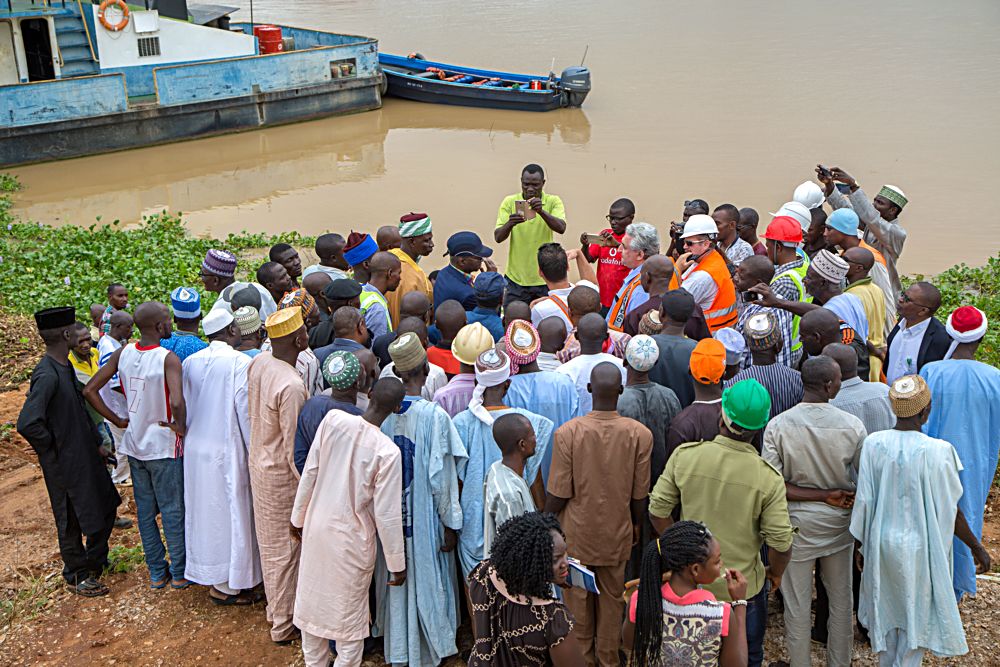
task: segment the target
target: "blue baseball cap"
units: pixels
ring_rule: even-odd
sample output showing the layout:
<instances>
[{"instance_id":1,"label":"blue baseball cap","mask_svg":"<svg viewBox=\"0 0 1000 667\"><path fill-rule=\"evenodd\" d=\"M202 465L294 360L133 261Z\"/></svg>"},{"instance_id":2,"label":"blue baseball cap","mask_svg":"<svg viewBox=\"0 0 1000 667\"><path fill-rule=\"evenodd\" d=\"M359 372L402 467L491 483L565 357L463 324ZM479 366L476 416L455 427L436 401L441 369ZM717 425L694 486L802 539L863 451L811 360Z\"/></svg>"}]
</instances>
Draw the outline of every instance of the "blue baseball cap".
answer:
<instances>
[{"instance_id":1,"label":"blue baseball cap","mask_svg":"<svg viewBox=\"0 0 1000 667\"><path fill-rule=\"evenodd\" d=\"M848 236L858 236L859 218L857 214L850 208L841 208L836 210L827 218L826 225Z\"/></svg>"},{"instance_id":2,"label":"blue baseball cap","mask_svg":"<svg viewBox=\"0 0 1000 667\"><path fill-rule=\"evenodd\" d=\"M479 257L489 257L493 254L493 250L483 245L480 238L476 233L469 231L462 231L454 234L447 240L447 250L445 256L467 255Z\"/></svg>"},{"instance_id":3,"label":"blue baseball cap","mask_svg":"<svg viewBox=\"0 0 1000 667\"><path fill-rule=\"evenodd\" d=\"M171 304L174 317L180 319L196 319L202 315L200 304L200 295L194 288L182 287L177 287L171 294Z\"/></svg>"},{"instance_id":4,"label":"blue baseball cap","mask_svg":"<svg viewBox=\"0 0 1000 667\"><path fill-rule=\"evenodd\" d=\"M476 299L489 300L494 300L503 297L505 286L505 281L503 276L497 272L482 272L476 278L474 282L474 291Z\"/></svg>"}]
</instances>

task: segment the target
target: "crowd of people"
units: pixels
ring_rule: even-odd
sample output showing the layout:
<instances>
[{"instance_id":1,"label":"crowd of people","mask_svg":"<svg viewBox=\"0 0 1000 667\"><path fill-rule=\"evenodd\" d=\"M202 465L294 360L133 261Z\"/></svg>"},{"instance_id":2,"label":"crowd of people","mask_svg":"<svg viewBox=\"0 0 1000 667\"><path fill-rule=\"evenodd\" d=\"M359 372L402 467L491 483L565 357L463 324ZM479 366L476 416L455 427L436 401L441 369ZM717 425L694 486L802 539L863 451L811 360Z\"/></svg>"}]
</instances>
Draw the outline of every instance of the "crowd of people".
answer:
<instances>
[{"instance_id":1,"label":"crowd of people","mask_svg":"<svg viewBox=\"0 0 1000 667\"><path fill-rule=\"evenodd\" d=\"M682 218L663 229L639 220L632 200L613 201L605 227L567 244L564 202L546 190L544 170L532 163L500 206L492 240L509 248L503 275L475 230L449 236L446 267L427 272L435 234L428 214L408 213L396 225L317 238L318 263L305 268L295 247L278 243L249 281L237 281L237 256L212 248L198 268L203 289L179 285L164 303L149 300L130 309L126 276L108 286L108 303L90 306L91 327L78 321L75 306L48 307L34 315L46 352L35 370L17 428L38 455L51 501L67 585L81 596L100 596L122 485L131 485L151 589L203 587L216 606L265 604L271 639L282 646L300 637L306 665L357 666L378 637L387 664L433 666L458 653L457 630L468 617L473 639L469 665L618 666L624 655L635 665L762 665L770 590L783 604L788 665L809 665L811 641L825 643L828 665L850 666L856 626L885 666L919 665L926 650L945 657L968 652L958 605L991 561L981 543L984 509L1000 451L1000 371L974 359L989 324L983 312L967 304L938 319L941 292L927 281L903 286L896 266L908 236L899 218L909 201L899 188L886 184L872 200L845 170L820 166L761 227L757 210L685 200Z\"/></svg>"}]
</instances>

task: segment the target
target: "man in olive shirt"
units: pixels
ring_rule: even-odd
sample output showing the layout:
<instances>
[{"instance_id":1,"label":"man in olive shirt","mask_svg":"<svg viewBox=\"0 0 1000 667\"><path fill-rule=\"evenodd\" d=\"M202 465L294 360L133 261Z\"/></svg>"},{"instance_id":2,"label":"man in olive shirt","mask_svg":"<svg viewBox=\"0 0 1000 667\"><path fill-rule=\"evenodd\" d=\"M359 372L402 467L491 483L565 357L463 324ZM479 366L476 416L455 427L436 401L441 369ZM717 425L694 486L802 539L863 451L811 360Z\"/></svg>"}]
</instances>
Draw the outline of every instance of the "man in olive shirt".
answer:
<instances>
[{"instance_id":1,"label":"man in olive shirt","mask_svg":"<svg viewBox=\"0 0 1000 667\"><path fill-rule=\"evenodd\" d=\"M574 633L582 648L588 666L619 667L619 651L624 603L624 570L644 514L649 485L650 465L653 437L649 429L637 421L618 415L617 402L622 390L621 368L604 361L591 370L589 389L593 397L593 410L586 415L570 420L555 432L545 511L558 514L566 536L568 553L594 572L600 595L595 595L581 588L572 588L565 591L566 604L576 621Z\"/></svg>"},{"instance_id":2,"label":"man in olive shirt","mask_svg":"<svg viewBox=\"0 0 1000 667\"><path fill-rule=\"evenodd\" d=\"M767 582L776 587L790 559L793 531L788 512L785 484L781 475L761 458L749 441L768 423L771 401L767 390L755 379L746 379L723 391L720 434L712 440L682 444L671 456L650 497L650 518L658 534L672 524L671 513L680 503L682 520L700 521L708 527L720 543L726 566L742 571L748 580L747 634L749 666L756 667L763 662L763 642L767 616ZM730 600L725 582L721 579L705 587L721 600ZM764 542L770 547L766 569L759 555Z\"/></svg>"},{"instance_id":3,"label":"man in olive shirt","mask_svg":"<svg viewBox=\"0 0 1000 667\"><path fill-rule=\"evenodd\" d=\"M515 300L529 304L536 299L548 296L548 289L538 270L537 252L542 245L553 241L553 232L561 234L566 230L564 203L558 196L542 192L545 181L543 168L536 164L529 164L521 172L521 192L506 197L500 205L494 233L495 242L501 243L510 238L506 275L507 286L504 306ZM525 211L518 211L517 201L525 201Z\"/></svg>"}]
</instances>

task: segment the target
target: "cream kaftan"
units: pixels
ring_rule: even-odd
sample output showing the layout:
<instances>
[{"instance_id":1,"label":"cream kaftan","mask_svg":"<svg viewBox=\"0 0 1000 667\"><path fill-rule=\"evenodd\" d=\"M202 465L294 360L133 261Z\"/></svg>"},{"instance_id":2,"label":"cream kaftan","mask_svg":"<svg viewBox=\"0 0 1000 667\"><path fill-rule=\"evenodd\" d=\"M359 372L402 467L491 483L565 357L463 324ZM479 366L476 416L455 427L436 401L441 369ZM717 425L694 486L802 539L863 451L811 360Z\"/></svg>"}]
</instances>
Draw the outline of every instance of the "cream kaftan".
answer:
<instances>
[{"instance_id":1,"label":"cream kaftan","mask_svg":"<svg viewBox=\"0 0 1000 667\"><path fill-rule=\"evenodd\" d=\"M402 493L403 471L399 448L375 426L360 418L334 409L325 416L318 429L302 472L291 521L303 530L294 620L296 626L311 634L335 640L361 640L369 636L368 591L376 559L376 533L390 571L403 571L406 565L402 526Z\"/></svg>"}]
</instances>

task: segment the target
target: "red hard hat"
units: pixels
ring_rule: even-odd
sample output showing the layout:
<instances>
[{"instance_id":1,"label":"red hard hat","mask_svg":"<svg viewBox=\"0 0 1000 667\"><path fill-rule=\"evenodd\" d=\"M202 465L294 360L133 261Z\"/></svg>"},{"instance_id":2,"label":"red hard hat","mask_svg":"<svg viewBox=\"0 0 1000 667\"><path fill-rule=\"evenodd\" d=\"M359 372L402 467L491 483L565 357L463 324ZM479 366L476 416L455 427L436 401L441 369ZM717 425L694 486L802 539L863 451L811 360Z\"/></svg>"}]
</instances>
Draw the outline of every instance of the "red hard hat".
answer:
<instances>
[{"instance_id":1,"label":"red hard hat","mask_svg":"<svg viewBox=\"0 0 1000 667\"><path fill-rule=\"evenodd\" d=\"M794 218L787 216L779 216L772 219L767 227L764 236L765 239L788 243L801 243L803 240L803 235L800 223Z\"/></svg>"}]
</instances>

